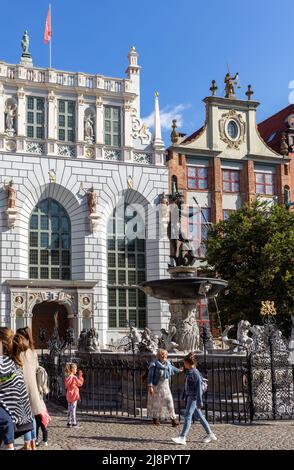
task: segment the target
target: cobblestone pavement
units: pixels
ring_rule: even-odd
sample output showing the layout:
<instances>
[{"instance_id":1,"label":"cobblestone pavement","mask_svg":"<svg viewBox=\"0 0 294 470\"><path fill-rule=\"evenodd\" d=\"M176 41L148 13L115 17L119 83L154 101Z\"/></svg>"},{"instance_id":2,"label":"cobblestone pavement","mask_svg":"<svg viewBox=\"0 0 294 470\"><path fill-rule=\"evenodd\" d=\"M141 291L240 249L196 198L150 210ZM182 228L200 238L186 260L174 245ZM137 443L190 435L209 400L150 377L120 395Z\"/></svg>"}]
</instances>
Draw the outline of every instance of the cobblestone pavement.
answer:
<instances>
[{"instance_id":1,"label":"cobblestone pavement","mask_svg":"<svg viewBox=\"0 0 294 470\"><path fill-rule=\"evenodd\" d=\"M208 444L204 444L200 441L204 434L200 425L196 423L192 426L186 446L177 446L171 442L171 438L178 435L178 430L173 428L168 424L164 424L159 427L151 425L149 421L138 421L131 419L124 419L120 418L87 416L82 414L78 416L81 428L66 428L67 419L65 410L54 407L49 407L52 420L49 426L49 445L46 450L96 450L100 449L105 450L177 450L181 449L192 450L203 449L227 450L246 449L250 450L271 449L294 450L294 421L260 422L253 424L217 424L212 427L218 438L218 441ZM22 443L19 438L16 448L21 447Z\"/></svg>"}]
</instances>

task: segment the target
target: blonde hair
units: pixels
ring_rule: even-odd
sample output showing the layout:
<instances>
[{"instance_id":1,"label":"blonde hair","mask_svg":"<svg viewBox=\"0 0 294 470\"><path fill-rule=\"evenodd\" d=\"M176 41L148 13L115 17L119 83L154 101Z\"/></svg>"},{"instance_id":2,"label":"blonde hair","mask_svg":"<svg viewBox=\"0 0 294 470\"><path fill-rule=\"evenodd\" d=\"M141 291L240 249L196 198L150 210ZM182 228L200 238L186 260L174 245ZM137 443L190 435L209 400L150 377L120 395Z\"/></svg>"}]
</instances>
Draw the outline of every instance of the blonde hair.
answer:
<instances>
[{"instance_id":1,"label":"blonde hair","mask_svg":"<svg viewBox=\"0 0 294 470\"><path fill-rule=\"evenodd\" d=\"M67 363L65 369L65 373L66 377L67 377L73 373L73 369L76 368L77 370L77 364L75 363Z\"/></svg>"},{"instance_id":2,"label":"blonde hair","mask_svg":"<svg viewBox=\"0 0 294 470\"><path fill-rule=\"evenodd\" d=\"M158 349L157 353L157 357L156 355L157 359L161 358L159 357L164 354L164 355L168 356L168 351L162 348Z\"/></svg>"}]
</instances>

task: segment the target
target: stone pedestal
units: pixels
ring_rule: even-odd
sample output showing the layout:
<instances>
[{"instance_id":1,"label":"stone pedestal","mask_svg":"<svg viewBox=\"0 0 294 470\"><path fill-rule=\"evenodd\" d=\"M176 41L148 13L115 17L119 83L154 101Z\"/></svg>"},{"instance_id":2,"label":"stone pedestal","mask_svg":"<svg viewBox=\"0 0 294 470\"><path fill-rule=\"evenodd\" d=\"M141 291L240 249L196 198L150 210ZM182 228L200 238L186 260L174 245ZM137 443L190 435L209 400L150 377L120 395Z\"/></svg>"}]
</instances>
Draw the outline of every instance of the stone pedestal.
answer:
<instances>
[{"instance_id":1,"label":"stone pedestal","mask_svg":"<svg viewBox=\"0 0 294 470\"><path fill-rule=\"evenodd\" d=\"M32 58L30 53L26 53L24 52L21 57L20 64L21 65L27 67L33 67L33 63Z\"/></svg>"},{"instance_id":2,"label":"stone pedestal","mask_svg":"<svg viewBox=\"0 0 294 470\"><path fill-rule=\"evenodd\" d=\"M16 208L8 208L6 211L8 222L8 227L10 228L14 228L18 212Z\"/></svg>"},{"instance_id":3,"label":"stone pedestal","mask_svg":"<svg viewBox=\"0 0 294 470\"><path fill-rule=\"evenodd\" d=\"M94 233L96 232L99 220L99 214L95 213L91 213L89 216L90 225L92 233Z\"/></svg>"}]
</instances>

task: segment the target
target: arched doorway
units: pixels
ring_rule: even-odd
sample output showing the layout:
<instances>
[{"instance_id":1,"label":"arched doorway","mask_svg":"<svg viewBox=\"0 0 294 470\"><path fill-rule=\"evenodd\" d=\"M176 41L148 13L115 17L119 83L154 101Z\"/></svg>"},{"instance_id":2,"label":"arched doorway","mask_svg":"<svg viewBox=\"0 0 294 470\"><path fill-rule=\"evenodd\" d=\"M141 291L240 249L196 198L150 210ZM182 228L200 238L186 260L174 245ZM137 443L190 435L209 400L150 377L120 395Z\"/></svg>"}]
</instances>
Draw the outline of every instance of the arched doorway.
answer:
<instances>
[{"instance_id":1,"label":"arched doorway","mask_svg":"<svg viewBox=\"0 0 294 470\"><path fill-rule=\"evenodd\" d=\"M65 338L66 329L70 326L68 316L68 312L65 306L56 302L48 302L46 301L41 303L36 304L33 309L32 328L33 336L36 348L41 349L42 345L39 339L39 333L40 327L44 328L46 332L46 342L51 337L55 325L54 320L54 316L57 311L58 313L57 317L58 321L58 328L59 334L61 338Z\"/></svg>"}]
</instances>

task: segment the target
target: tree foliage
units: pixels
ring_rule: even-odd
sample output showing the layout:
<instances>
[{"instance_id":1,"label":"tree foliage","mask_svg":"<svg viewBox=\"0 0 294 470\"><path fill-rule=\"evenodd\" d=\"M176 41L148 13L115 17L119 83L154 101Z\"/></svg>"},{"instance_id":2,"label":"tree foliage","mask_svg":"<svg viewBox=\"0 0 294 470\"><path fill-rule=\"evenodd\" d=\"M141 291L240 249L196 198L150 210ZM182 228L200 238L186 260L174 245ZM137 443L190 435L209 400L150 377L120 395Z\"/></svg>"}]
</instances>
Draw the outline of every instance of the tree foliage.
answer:
<instances>
[{"instance_id":1,"label":"tree foliage","mask_svg":"<svg viewBox=\"0 0 294 470\"><path fill-rule=\"evenodd\" d=\"M231 214L227 221L222 221L212 227L209 233L206 244L207 250L207 261L221 277L229 282L229 290L227 294L221 293L218 299L223 324L235 323L242 319L247 319L253 324L260 324L262 320L260 314L261 300L274 300L277 311L276 322L288 336L290 330L291 316L294 312L294 215L283 206L279 206L275 204L269 205L264 202L256 202L246 206Z\"/></svg>"}]
</instances>

